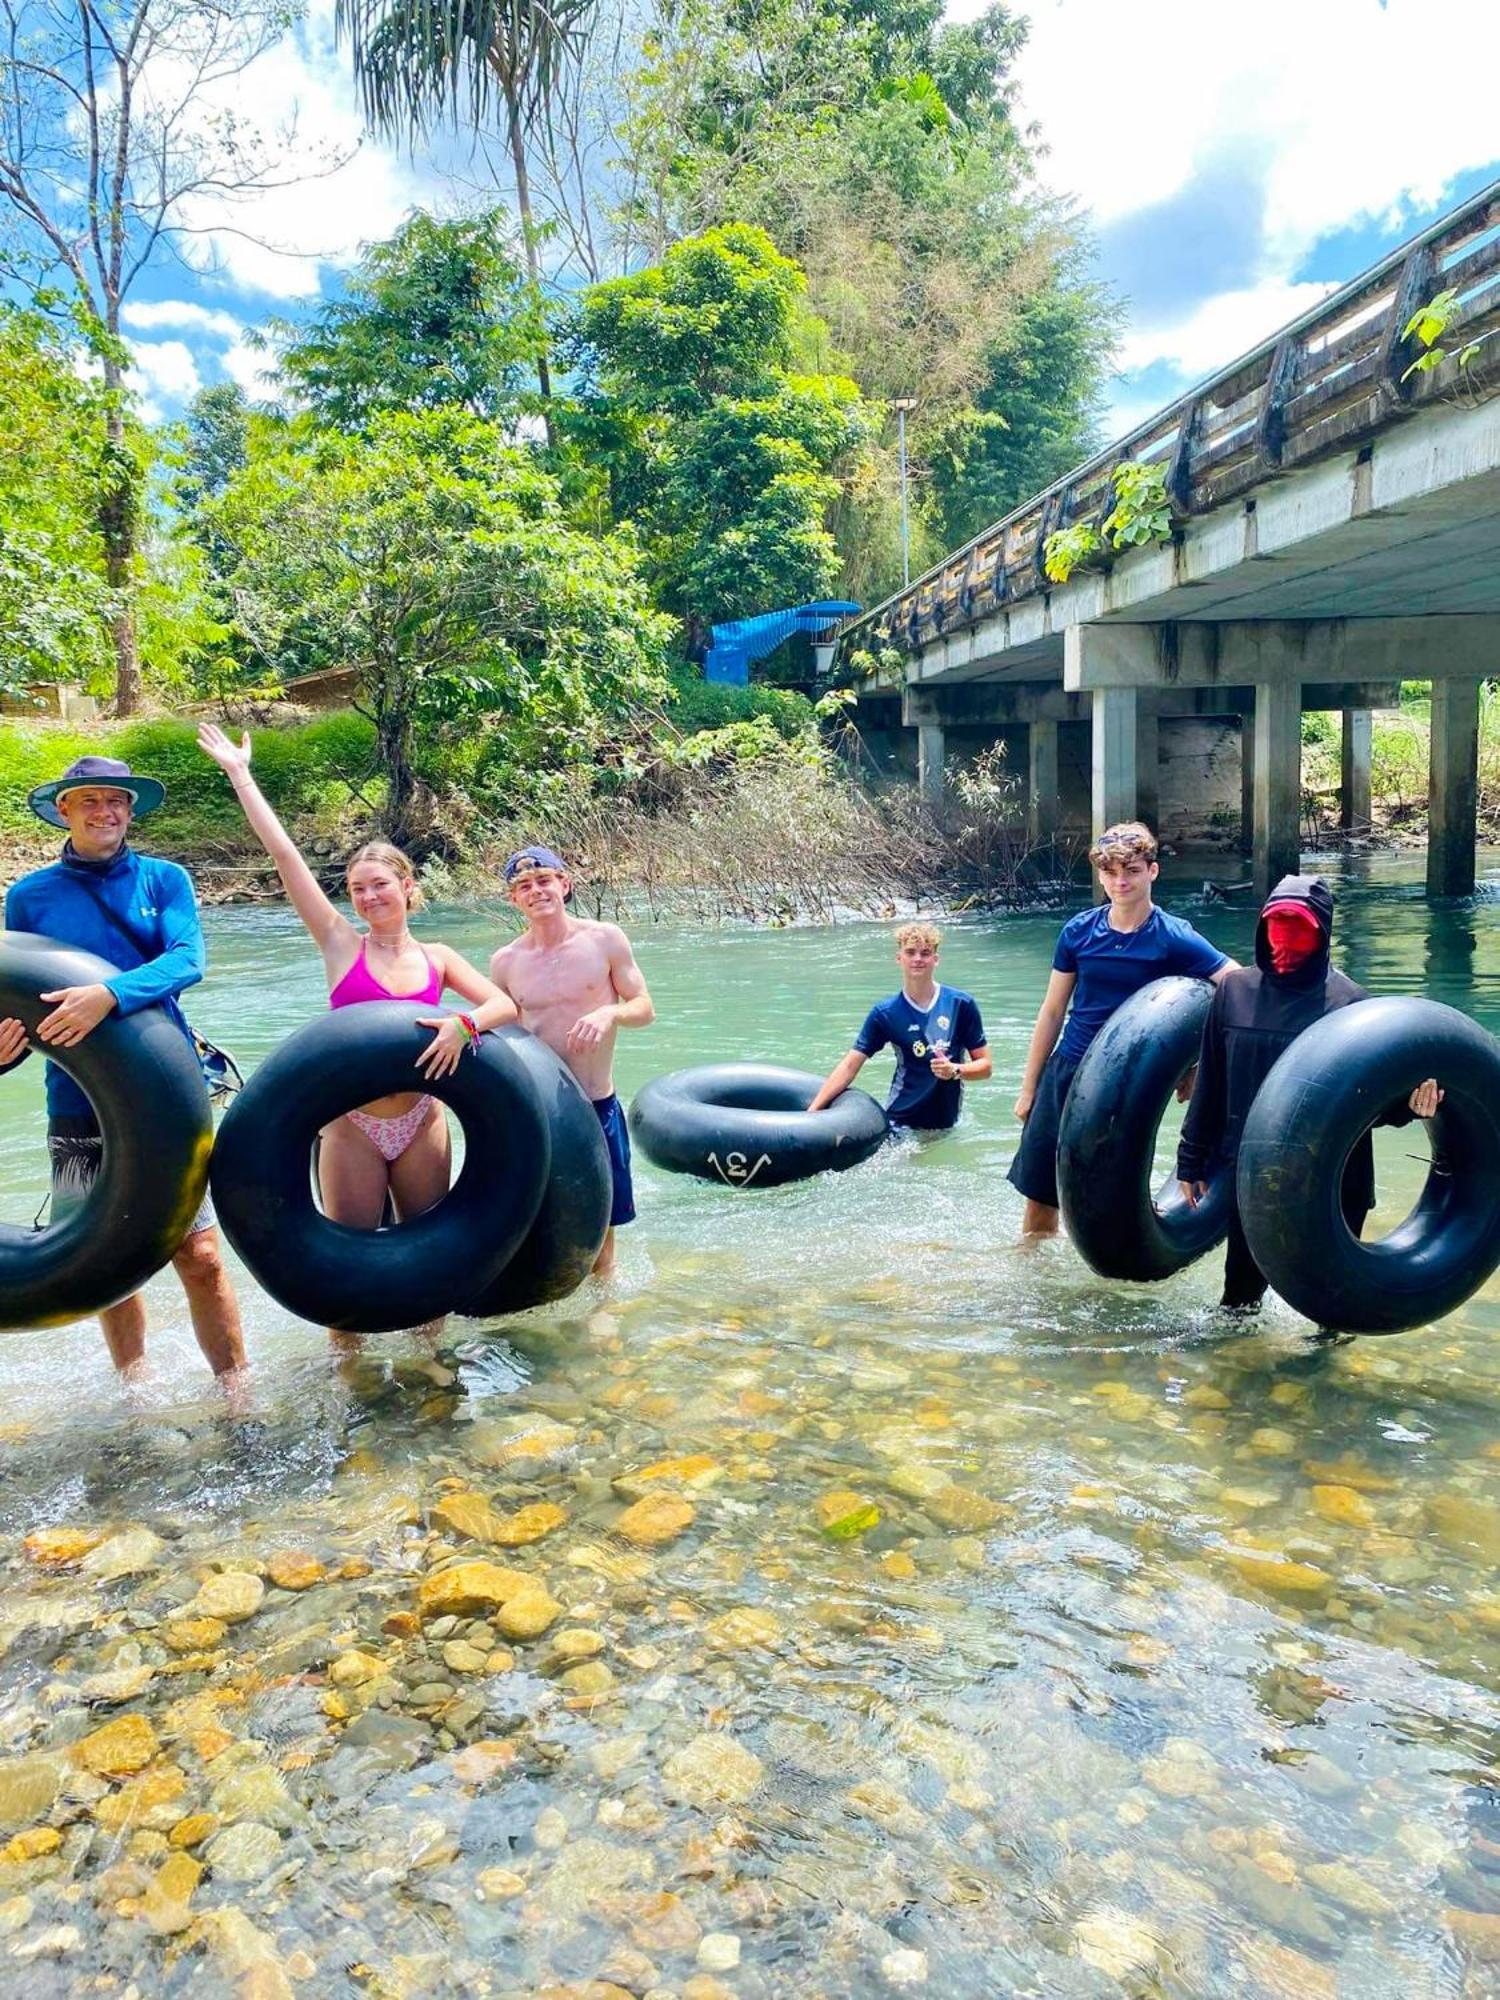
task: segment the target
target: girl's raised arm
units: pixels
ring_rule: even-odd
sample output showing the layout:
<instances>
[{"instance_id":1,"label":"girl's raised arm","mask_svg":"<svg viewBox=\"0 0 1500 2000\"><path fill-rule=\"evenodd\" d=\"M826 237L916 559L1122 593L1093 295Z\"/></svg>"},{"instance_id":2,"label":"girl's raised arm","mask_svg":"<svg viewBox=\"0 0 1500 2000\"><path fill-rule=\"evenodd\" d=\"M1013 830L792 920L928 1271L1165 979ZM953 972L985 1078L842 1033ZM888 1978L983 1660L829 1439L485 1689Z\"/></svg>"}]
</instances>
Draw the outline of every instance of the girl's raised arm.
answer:
<instances>
[{"instance_id":1,"label":"girl's raised arm","mask_svg":"<svg viewBox=\"0 0 1500 2000\"><path fill-rule=\"evenodd\" d=\"M198 746L226 772L247 820L274 863L286 893L314 941L323 951L345 931L354 938L354 928L327 896L250 773L251 745L248 733L243 733L238 747L212 722L200 724Z\"/></svg>"}]
</instances>

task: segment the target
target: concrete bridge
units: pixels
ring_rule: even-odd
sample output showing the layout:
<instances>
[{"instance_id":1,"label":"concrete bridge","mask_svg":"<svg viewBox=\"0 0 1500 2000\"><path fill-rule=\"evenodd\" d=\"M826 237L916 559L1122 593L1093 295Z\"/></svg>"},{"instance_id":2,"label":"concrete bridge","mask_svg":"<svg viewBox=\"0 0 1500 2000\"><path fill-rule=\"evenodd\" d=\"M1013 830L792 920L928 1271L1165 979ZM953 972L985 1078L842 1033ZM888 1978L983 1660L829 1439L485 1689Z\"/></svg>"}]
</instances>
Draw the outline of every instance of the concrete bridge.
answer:
<instances>
[{"instance_id":1,"label":"concrete bridge","mask_svg":"<svg viewBox=\"0 0 1500 2000\"><path fill-rule=\"evenodd\" d=\"M1342 714L1342 820L1347 827L1369 822L1371 711L1398 705L1402 680L1432 682L1428 886L1433 895L1473 891L1479 702L1482 681L1500 675L1500 181L1274 337L1001 521L841 633L835 676L860 652L881 663L859 687L861 727L914 732L922 787L938 796L950 754L1001 737L1026 775L1030 828L1037 839L1055 832L1066 791L1062 745L1088 731L1089 811L1093 829L1138 813L1154 821L1172 733L1216 719L1220 736L1238 735L1237 812L1260 885L1296 867L1301 829L1301 715L1306 708ZM1084 522L1099 528L1115 503L1114 468L1133 461L1160 467L1171 508L1171 540L1102 555L1056 585L1043 568L1049 535ZM1408 373L1424 347L1402 331L1419 307L1446 291L1456 294L1436 366Z\"/></svg>"}]
</instances>

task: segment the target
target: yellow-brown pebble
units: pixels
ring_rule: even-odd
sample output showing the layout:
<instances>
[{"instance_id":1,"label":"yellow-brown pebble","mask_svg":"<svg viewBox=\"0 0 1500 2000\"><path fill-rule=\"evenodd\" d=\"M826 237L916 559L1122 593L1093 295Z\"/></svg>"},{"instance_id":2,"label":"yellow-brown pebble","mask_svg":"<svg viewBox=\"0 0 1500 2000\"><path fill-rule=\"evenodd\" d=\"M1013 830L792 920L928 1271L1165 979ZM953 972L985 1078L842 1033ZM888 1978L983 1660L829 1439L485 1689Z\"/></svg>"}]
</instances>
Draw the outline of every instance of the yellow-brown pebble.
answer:
<instances>
[{"instance_id":1,"label":"yellow-brown pebble","mask_svg":"<svg viewBox=\"0 0 1500 2000\"><path fill-rule=\"evenodd\" d=\"M37 1827L19 1833L0 1849L0 1862L21 1863L35 1859L57 1850L62 1844L61 1832L52 1827Z\"/></svg>"},{"instance_id":2,"label":"yellow-brown pebble","mask_svg":"<svg viewBox=\"0 0 1500 2000\"><path fill-rule=\"evenodd\" d=\"M526 1589L517 1593L496 1612L492 1621L496 1629L509 1639L524 1639L540 1636L562 1615L564 1607L549 1594L543 1586L533 1580Z\"/></svg>"},{"instance_id":3,"label":"yellow-brown pebble","mask_svg":"<svg viewBox=\"0 0 1500 2000\"><path fill-rule=\"evenodd\" d=\"M126 1714L104 1725L72 1746L73 1759L98 1775L108 1777L129 1775L141 1770L158 1754L160 1744L148 1718L138 1714Z\"/></svg>"},{"instance_id":4,"label":"yellow-brown pebble","mask_svg":"<svg viewBox=\"0 0 1500 2000\"><path fill-rule=\"evenodd\" d=\"M58 1570L72 1568L106 1539L106 1530L57 1527L34 1531L22 1541L22 1551L32 1563L43 1569Z\"/></svg>"},{"instance_id":5,"label":"yellow-brown pebble","mask_svg":"<svg viewBox=\"0 0 1500 2000\"><path fill-rule=\"evenodd\" d=\"M461 1562L450 1568L424 1577L418 1588L418 1613L425 1621L449 1614L460 1615L491 1612L505 1605L521 1591L538 1587L535 1579L526 1574L484 1561Z\"/></svg>"},{"instance_id":6,"label":"yellow-brown pebble","mask_svg":"<svg viewBox=\"0 0 1500 2000\"><path fill-rule=\"evenodd\" d=\"M166 1858L142 1897L142 1912L157 1934L165 1935L186 1929L192 1920L189 1902L203 1874L203 1866L186 1853L176 1852Z\"/></svg>"},{"instance_id":7,"label":"yellow-brown pebble","mask_svg":"<svg viewBox=\"0 0 1500 2000\"><path fill-rule=\"evenodd\" d=\"M674 1540L691 1526L696 1517L696 1511L691 1502L679 1496L667 1493L650 1494L628 1507L615 1523L615 1532L637 1546L658 1546Z\"/></svg>"},{"instance_id":8,"label":"yellow-brown pebble","mask_svg":"<svg viewBox=\"0 0 1500 2000\"><path fill-rule=\"evenodd\" d=\"M186 1617L172 1621L163 1628L161 1634L163 1642L169 1649L181 1653L211 1652L226 1636L227 1626L221 1619L208 1617Z\"/></svg>"},{"instance_id":9,"label":"yellow-brown pebble","mask_svg":"<svg viewBox=\"0 0 1500 2000\"><path fill-rule=\"evenodd\" d=\"M189 1849L199 1845L218 1831L220 1824L219 1816L210 1812L202 1812L189 1815L180 1820L169 1830L168 1837L171 1846L178 1849Z\"/></svg>"},{"instance_id":10,"label":"yellow-brown pebble","mask_svg":"<svg viewBox=\"0 0 1500 2000\"><path fill-rule=\"evenodd\" d=\"M323 1581L326 1575L325 1564L307 1551L287 1550L274 1553L267 1564L267 1574L272 1584L279 1588L295 1591L306 1590Z\"/></svg>"}]
</instances>

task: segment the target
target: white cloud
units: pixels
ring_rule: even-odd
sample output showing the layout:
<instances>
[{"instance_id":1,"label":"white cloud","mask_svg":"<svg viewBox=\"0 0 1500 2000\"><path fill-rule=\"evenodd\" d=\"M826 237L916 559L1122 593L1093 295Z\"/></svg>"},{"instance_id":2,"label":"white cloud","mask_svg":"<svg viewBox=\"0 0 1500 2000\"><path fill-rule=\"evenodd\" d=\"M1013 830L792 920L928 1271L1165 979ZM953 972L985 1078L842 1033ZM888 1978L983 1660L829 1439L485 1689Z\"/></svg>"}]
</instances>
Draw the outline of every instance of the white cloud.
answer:
<instances>
[{"instance_id":1,"label":"white cloud","mask_svg":"<svg viewBox=\"0 0 1500 2000\"><path fill-rule=\"evenodd\" d=\"M183 300L146 301L131 300L123 305L121 316L126 326L145 331L173 328L210 337L237 340L243 330L242 322L230 313Z\"/></svg>"},{"instance_id":2,"label":"white cloud","mask_svg":"<svg viewBox=\"0 0 1500 2000\"><path fill-rule=\"evenodd\" d=\"M254 347L241 339L219 357L221 366L227 376L239 385L248 397L255 401L265 401L272 393L271 385L263 378L274 367L274 356L266 350Z\"/></svg>"},{"instance_id":3,"label":"white cloud","mask_svg":"<svg viewBox=\"0 0 1500 2000\"><path fill-rule=\"evenodd\" d=\"M194 232L178 239L182 254L201 269L213 269L235 287L280 301L313 298L320 292L322 267L350 262L362 243L387 236L425 192L419 174L387 147L365 137L354 94L347 50L334 47L331 0L315 0L307 19L239 75L193 93L192 118L204 132L221 121L232 122L242 144L256 132L287 184L241 193L194 195L182 204L177 219ZM153 72L152 87L161 103L176 103L183 96L189 72L176 61Z\"/></svg>"},{"instance_id":4,"label":"white cloud","mask_svg":"<svg viewBox=\"0 0 1500 2000\"><path fill-rule=\"evenodd\" d=\"M1152 0L1147 10L1108 0L1030 0L1030 38L1018 65L1022 117L1037 120L1047 148L1040 177L1055 192L1075 196L1102 227L1166 201L1220 161L1244 159L1247 198L1263 200L1258 267L1245 269L1241 287L1172 311L1154 311L1148 290L1133 300L1122 365L1131 370L1167 363L1187 382L1226 364L1317 299L1318 288L1293 281L1312 246L1335 231L1376 223L1397 237L1410 218L1438 204L1454 179L1500 155L1494 81L1500 73L1500 8L1491 0L1258 0L1253 10L1188 0ZM1139 393L1121 384L1113 419L1139 407ZM952 16L972 19L986 0L955 0Z\"/></svg>"},{"instance_id":5,"label":"white cloud","mask_svg":"<svg viewBox=\"0 0 1500 2000\"><path fill-rule=\"evenodd\" d=\"M1202 4L1204 0L1153 0L1148 12L1106 0L1031 0L1029 42L1018 67L1026 114L1039 119L1050 154L1042 170L1050 186L1079 196L1102 223L1163 200L1186 185L1201 162L1212 154L1252 147L1268 161L1268 237L1273 250L1289 260L1347 221L1433 203L1457 173L1495 158L1500 135L1495 116L1495 79L1500 70L1500 10L1489 0L1260 0L1253 10ZM980 10L980 0L959 0L954 15L967 18Z\"/></svg>"},{"instance_id":6,"label":"white cloud","mask_svg":"<svg viewBox=\"0 0 1500 2000\"><path fill-rule=\"evenodd\" d=\"M202 386L201 376L193 354L183 341L168 340L160 342L135 342L131 344L133 371L151 394L168 398L184 398L193 394Z\"/></svg>"},{"instance_id":7,"label":"white cloud","mask_svg":"<svg viewBox=\"0 0 1500 2000\"><path fill-rule=\"evenodd\" d=\"M1336 287L1322 283L1293 283L1274 278L1254 286L1213 296L1200 304L1186 317L1165 325L1132 324L1119 346L1118 366L1126 374L1165 362L1182 375L1196 379L1211 373L1259 344L1326 297Z\"/></svg>"}]
</instances>

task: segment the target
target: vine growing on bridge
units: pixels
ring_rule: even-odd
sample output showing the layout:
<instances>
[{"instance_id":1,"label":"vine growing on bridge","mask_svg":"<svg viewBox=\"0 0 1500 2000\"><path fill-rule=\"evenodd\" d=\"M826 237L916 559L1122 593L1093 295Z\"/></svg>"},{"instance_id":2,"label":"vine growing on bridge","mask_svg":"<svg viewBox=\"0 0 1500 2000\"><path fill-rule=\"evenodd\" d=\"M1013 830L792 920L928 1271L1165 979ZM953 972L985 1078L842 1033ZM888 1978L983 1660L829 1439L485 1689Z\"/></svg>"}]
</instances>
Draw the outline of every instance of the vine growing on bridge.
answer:
<instances>
[{"instance_id":1,"label":"vine growing on bridge","mask_svg":"<svg viewBox=\"0 0 1500 2000\"><path fill-rule=\"evenodd\" d=\"M1149 461L1123 461L1114 467L1111 477L1116 503L1099 528L1087 520L1058 530L1048 536L1043 549L1044 571L1051 582L1064 584L1076 569L1084 566L1108 545L1116 550L1170 541L1173 529L1171 501L1166 489L1164 466Z\"/></svg>"}]
</instances>

